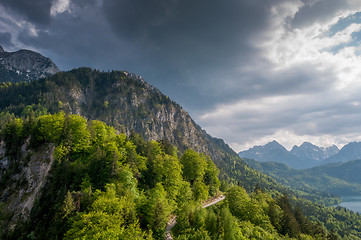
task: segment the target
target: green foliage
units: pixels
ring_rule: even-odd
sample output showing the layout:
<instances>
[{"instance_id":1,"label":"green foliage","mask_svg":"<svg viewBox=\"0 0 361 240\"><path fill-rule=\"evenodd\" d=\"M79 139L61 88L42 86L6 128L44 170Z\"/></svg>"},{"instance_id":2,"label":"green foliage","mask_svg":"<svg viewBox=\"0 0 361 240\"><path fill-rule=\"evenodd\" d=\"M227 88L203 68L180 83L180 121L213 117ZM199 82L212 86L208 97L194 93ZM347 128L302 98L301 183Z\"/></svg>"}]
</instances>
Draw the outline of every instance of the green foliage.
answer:
<instances>
[{"instance_id":1,"label":"green foliage","mask_svg":"<svg viewBox=\"0 0 361 240\"><path fill-rule=\"evenodd\" d=\"M263 202L264 195L263 198L256 195L256 199L250 197L247 193L244 188L240 187L231 187L227 193L227 201L229 205L231 213L239 219L243 221L248 221L265 229L273 232L274 227L270 223L267 213L268 204L265 199Z\"/></svg>"},{"instance_id":2,"label":"green foliage","mask_svg":"<svg viewBox=\"0 0 361 240\"><path fill-rule=\"evenodd\" d=\"M163 237L165 229L168 219L168 217L172 211L172 207L166 195L167 194L160 182L149 192L149 195L144 207L143 206L143 210L145 217L145 222L148 228L152 230L155 238L160 239Z\"/></svg>"},{"instance_id":3,"label":"green foliage","mask_svg":"<svg viewBox=\"0 0 361 240\"><path fill-rule=\"evenodd\" d=\"M3 137L6 144L8 154L13 156L17 154L24 140L24 127L23 122L21 119L15 118L9 122L3 132Z\"/></svg>"},{"instance_id":4,"label":"green foliage","mask_svg":"<svg viewBox=\"0 0 361 240\"><path fill-rule=\"evenodd\" d=\"M233 240L237 239L236 237L238 229L237 228L237 219L231 214L229 209L228 207L224 207L221 211L220 216L221 214L220 223L221 228L223 228L223 232L221 232L221 235L223 235L223 239L226 239ZM240 238L239 239L243 239L241 238Z\"/></svg>"},{"instance_id":5,"label":"green foliage","mask_svg":"<svg viewBox=\"0 0 361 240\"><path fill-rule=\"evenodd\" d=\"M202 181L205 173L205 170L207 166L207 161L204 155L199 155L199 154L192 150L186 150L181 159L181 163L183 166L183 174L186 180L190 182L192 187L194 183L198 181Z\"/></svg>"},{"instance_id":6,"label":"green foliage","mask_svg":"<svg viewBox=\"0 0 361 240\"><path fill-rule=\"evenodd\" d=\"M95 200L91 206L91 210L87 213L79 213L72 225L72 226L67 232L64 239L127 239L125 238L134 239L146 239L147 235L141 230L135 219L135 207L134 202L130 201L126 196L118 196L116 193L116 189L114 184L108 184L104 193L97 191Z\"/></svg>"},{"instance_id":7,"label":"green foliage","mask_svg":"<svg viewBox=\"0 0 361 240\"><path fill-rule=\"evenodd\" d=\"M68 191L66 196L65 197L62 211L64 212L64 217L66 217L71 214L76 210L76 206L73 198L70 192Z\"/></svg>"},{"instance_id":8,"label":"green foliage","mask_svg":"<svg viewBox=\"0 0 361 240\"><path fill-rule=\"evenodd\" d=\"M220 187L220 181L218 177L219 173L219 170L209 157L207 157L207 166L205 172L204 178L203 180L205 184L209 186L209 194L210 196L214 196L217 194L218 190Z\"/></svg>"},{"instance_id":9,"label":"green foliage","mask_svg":"<svg viewBox=\"0 0 361 240\"><path fill-rule=\"evenodd\" d=\"M60 114L48 115L44 115L39 117L34 127L34 131L32 141L33 139L33 146L47 142L54 143L58 143L63 139L64 125L65 120L64 113L58 113Z\"/></svg>"},{"instance_id":10,"label":"green foliage","mask_svg":"<svg viewBox=\"0 0 361 240\"><path fill-rule=\"evenodd\" d=\"M216 195L220 186L220 180L218 179L219 171L215 165L208 156L196 152L192 150L187 149L181 158L182 169L183 171L183 175L190 184L194 191L194 195L195 199L202 200L207 199L209 195L214 196Z\"/></svg>"},{"instance_id":11,"label":"green foliage","mask_svg":"<svg viewBox=\"0 0 361 240\"><path fill-rule=\"evenodd\" d=\"M64 127L64 134L67 138L62 139L72 150L72 152L76 153L86 151L86 148L89 146L90 142L90 136L91 138L90 132L87 125L87 121L82 117L78 115L70 115L65 118L65 122L63 123Z\"/></svg>"},{"instance_id":12,"label":"green foliage","mask_svg":"<svg viewBox=\"0 0 361 240\"><path fill-rule=\"evenodd\" d=\"M206 185L201 181L196 181L193 185L194 198L197 200L203 200L203 201L207 199L208 197L208 189Z\"/></svg>"}]
</instances>

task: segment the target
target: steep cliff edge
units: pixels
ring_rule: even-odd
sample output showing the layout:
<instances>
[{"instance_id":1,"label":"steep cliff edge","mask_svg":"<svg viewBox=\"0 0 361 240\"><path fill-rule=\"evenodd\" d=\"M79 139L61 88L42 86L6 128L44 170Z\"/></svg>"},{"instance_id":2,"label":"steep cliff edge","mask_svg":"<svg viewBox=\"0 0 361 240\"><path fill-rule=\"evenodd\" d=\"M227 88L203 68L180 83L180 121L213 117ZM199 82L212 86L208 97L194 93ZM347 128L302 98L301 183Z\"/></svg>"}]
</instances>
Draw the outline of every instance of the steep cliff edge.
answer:
<instances>
[{"instance_id":1,"label":"steep cliff edge","mask_svg":"<svg viewBox=\"0 0 361 240\"><path fill-rule=\"evenodd\" d=\"M21 221L28 221L30 217L30 213L36 200L39 199L42 190L46 182L53 163L53 156L54 146L51 144L47 144L36 149L28 149L29 145L29 141L23 144L17 157L9 157L6 153L6 144L2 141L0 144L0 182L5 183L0 189L0 201L3 205L2 207L4 212L11 213L7 221L9 221L9 226L13 227Z\"/></svg>"}]
</instances>

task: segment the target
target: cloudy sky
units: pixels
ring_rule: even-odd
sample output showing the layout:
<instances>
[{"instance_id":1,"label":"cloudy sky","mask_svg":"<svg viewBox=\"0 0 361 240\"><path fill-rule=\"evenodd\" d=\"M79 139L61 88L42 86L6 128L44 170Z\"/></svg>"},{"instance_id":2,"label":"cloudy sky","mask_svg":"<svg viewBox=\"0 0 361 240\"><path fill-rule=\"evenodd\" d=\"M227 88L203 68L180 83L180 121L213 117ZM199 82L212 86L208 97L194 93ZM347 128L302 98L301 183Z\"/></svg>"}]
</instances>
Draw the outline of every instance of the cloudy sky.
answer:
<instances>
[{"instance_id":1,"label":"cloudy sky","mask_svg":"<svg viewBox=\"0 0 361 240\"><path fill-rule=\"evenodd\" d=\"M213 136L224 139L235 151L245 150L255 145L261 145L275 139L288 148L309 141L320 146L335 144L341 147L349 141L361 141L361 0L136 0L0 0L0 44L8 51L15 51L21 48L35 50L50 58L63 70L86 66L104 70L117 69L137 73L185 108L197 122Z\"/></svg>"}]
</instances>

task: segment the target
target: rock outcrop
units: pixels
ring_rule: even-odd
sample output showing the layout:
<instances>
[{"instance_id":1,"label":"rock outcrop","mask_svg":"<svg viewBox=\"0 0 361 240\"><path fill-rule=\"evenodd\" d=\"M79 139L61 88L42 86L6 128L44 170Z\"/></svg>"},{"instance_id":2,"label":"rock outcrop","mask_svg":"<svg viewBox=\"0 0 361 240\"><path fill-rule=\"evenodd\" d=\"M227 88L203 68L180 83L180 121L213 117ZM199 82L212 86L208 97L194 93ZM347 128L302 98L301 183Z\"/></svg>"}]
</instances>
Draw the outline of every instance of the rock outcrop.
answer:
<instances>
[{"instance_id":1,"label":"rock outcrop","mask_svg":"<svg viewBox=\"0 0 361 240\"><path fill-rule=\"evenodd\" d=\"M9 158L6 154L6 146L3 140L0 144L0 179L7 178L7 184L4 189L0 189L0 201L5 205L6 211L12 213L9 226L14 226L19 221L25 221L29 220L31 211L36 200L40 197L41 191L45 185L48 176L54 161L53 157L54 147L52 144L47 144L36 149L28 149L29 141L26 142L21 148L18 158Z\"/></svg>"},{"instance_id":2,"label":"rock outcrop","mask_svg":"<svg viewBox=\"0 0 361 240\"><path fill-rule=\"evenodd\" d=\"M40 54L33 51L27 50L21 50L14 52L6 52L0 45L0 82L15 82L36 80L42 78L50 76L60 71L56 65L52 61L52 60Z\"/></svg>"}]
</instances>

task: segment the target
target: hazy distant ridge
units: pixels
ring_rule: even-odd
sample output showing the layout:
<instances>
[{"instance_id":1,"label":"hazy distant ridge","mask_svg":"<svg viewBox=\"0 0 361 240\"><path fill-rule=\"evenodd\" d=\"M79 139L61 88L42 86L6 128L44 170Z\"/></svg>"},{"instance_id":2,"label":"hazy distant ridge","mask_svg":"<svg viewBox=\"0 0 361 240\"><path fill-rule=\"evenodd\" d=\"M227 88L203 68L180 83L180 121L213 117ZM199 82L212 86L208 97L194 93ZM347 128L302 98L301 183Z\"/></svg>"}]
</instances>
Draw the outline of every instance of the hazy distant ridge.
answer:
<instances>
[{"instance_id":1,"label":"hazy distant ridge","mask_svg":"<svg viewBox=\"0 0 361 240\"><path fill-rule=\"evenodd\" d=\"M329 147L320 147L308 142L306 142L299 146L294 146L291 151L289 151L276 141L272 141L262 146L256 146L245 151L239 152L239 156L243 158L248 158L263 162L275 162L284 163L293 168L300 169L313 167L329 163L341 162L345 162L353 160L361 159L361 142L352 142L346 145L340 150L339 150L337 146L333 145Z\"/></svg>"}]
</instances>

